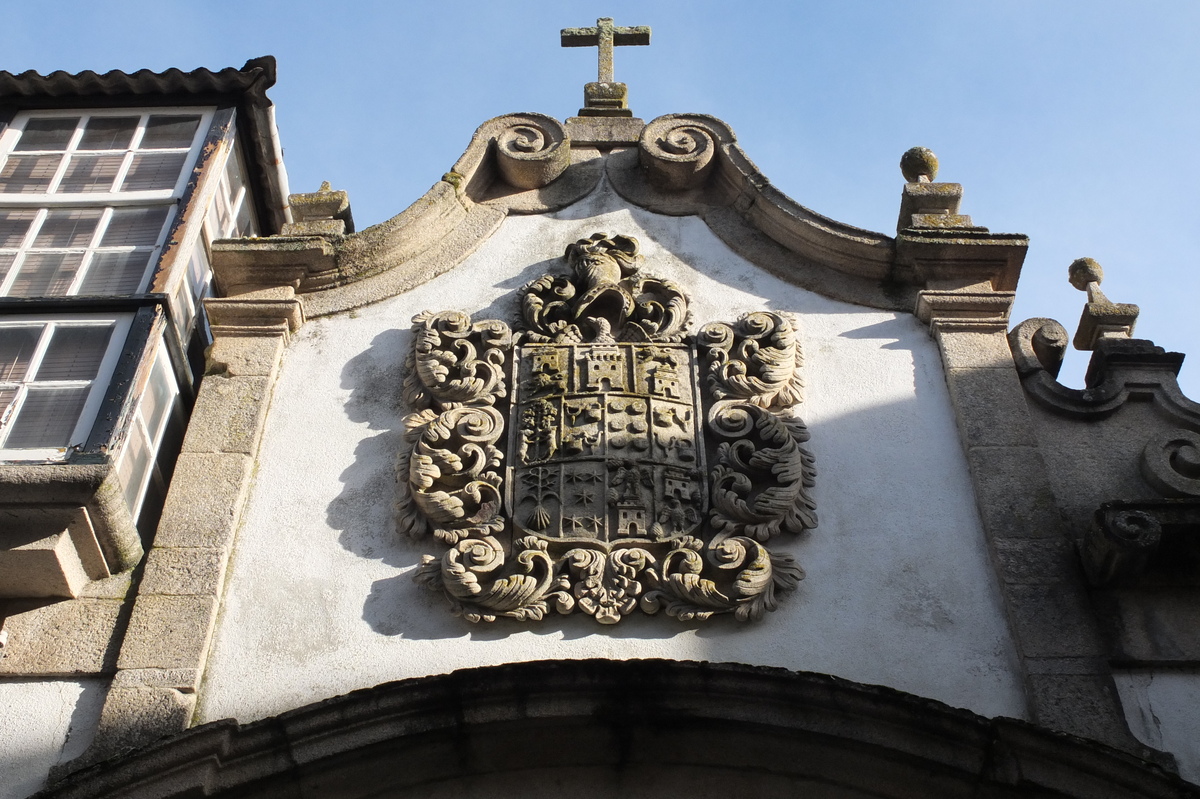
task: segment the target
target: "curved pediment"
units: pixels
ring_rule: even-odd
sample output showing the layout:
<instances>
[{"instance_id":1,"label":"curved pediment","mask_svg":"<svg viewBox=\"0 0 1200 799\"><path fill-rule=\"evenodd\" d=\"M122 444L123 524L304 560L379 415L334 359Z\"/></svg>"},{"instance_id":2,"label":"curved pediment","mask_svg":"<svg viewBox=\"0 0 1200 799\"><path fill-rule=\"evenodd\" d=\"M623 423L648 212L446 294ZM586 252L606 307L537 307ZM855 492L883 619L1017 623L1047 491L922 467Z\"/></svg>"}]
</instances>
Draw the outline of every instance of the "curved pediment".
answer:
<instances>
[{"instance_id":1,"label":"curved pediment","mask_svg":"<svg viewBox=\"0 0 1200 799\"><path fill-rule=\"evenodd\" d=\"M308 318L339 312L400 294L458 265L512 215L556 214L597 192L611 192L627 205L665 216L697 216L736 253L762 269L805 289L863 306L913 312L919 290L966 287L989 281L991 291L1013 290L1028 241L1022 236L991 233L954 214L944 222L902 229L896 237L860 229L820 215L776 189L739 146L731 127L714 117L700 114L670 114L651 120L575 117L565 124L542 114L522 113L497 117L482 124L453 168L423 196L398 216L354 234L331 233L327 219L305 212L278 237L217 243L214 266L222 292L233 295L253 286L292 284ZM294 196L293 207L323 205L311 199L338 191ZM954 184L908 184L914 186L959 188ZM926 212L918 203L904 211Z\"/></svg>"}]
</instances>

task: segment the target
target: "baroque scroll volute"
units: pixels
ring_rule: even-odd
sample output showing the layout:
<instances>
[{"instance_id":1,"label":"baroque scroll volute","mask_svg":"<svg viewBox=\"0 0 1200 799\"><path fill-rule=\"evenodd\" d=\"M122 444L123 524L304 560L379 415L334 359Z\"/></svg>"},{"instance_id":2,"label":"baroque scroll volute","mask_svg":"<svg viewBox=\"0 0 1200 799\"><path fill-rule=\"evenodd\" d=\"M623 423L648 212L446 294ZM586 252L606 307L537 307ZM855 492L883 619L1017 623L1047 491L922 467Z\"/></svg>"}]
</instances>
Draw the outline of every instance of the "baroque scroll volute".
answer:
<instances>
[{"instance_id":1,"label":"baroque scroll volute","mask_svg":"<svg viewBox=\"0 0 1200 799\"><path fill-rule=\"evenodd\" d=\"M563 269L531 281L518 294L520 320L514 333L500 321L474 321L461 312L425 313L414 319L414 342L405 394L413 412L406 417L405 446L398 459L400 530L418 538L430 533L450 547L440 556L425 556L417 580L446 595L454 612L472 621L541 619L548 613L580 612L611 624L636 611L667 614L689 621L726 613L747 621L776 608L778 593L794 589L804 573L789 555L768 548L780 532L799 532L817 525L812 493L815 472L806 427L791 411L802 395L801 356L794 322L783 314L749 313L733 324L711 323L693 337L687 295L678 285L643 271L639 243L632 237L597 234L567 245Z\"/></svg>"}]
</instances>

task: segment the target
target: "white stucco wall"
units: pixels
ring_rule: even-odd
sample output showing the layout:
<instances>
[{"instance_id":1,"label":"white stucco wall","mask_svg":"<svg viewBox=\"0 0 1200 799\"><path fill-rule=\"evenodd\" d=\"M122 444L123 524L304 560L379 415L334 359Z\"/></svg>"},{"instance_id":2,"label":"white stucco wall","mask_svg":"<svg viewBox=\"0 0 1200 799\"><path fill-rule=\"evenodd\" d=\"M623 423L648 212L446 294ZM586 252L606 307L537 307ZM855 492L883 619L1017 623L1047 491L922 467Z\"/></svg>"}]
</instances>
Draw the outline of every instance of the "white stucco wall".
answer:
<instances>
[{"instance_id":1,"label":"white stucco wall","mask_svg":"<svg viewBox=\"0 0 1200 799\"><path fill-rule=\"evenodd\" d=\"M0 680L0 799L23 799L42 788L53 765L73 759L83 753L94 735L106 691L107 680L90 679L78 681L56 680Z\"/></svg>"},{"instance_id":2,"label":"white stucco wall","mask_svg":"<svg viewBox=\"0 0 1200 799\"><path fill-rule=\"evenodd\" d=\"M1176 757L1180 775L1194 783L1200 783L1200 718L1195 711L1200 705L1200 674L1193 670L1139 669L1114 672L1114 678L1131 731L1142 742L1157 749L1171 753Z\"/></svg>"},{"instance_id":3,"label":"white stucco wall","mask_svg":"<svg viewBox=\"0 0 1200 799\"><path fill-rule=\"evenodd\" d=\"M461 266L410 293L340 317L309 321L291 344L275 391L251 498L233 553L224 601L199 701L198 723L230 716L247 721L381 682L474 666L548 658L665 658L739 662L834 674L851 680L886 685L989 715L1025 716L1025 705L1016 666L935 344L912 316L853 307L791 286L738 258L696 218L672 218L629 209L604 190L552 217L512 217ZM645 271L677 281L690 291L696 326L762 308L794 312L801 321L807 398L798 411L809 424L819 473L816 493L821 526L802 540L784 538L777 546L793 553L808 575L778 611L757 624L741 625L726 619L688 625L667 617L630 616L614 627L602 627L586 616L552 617L540 623L472 625L450 615L442 598L416 585L410 577L422 554L442 552L438 542L415 543L397 536L393 526L394 461L401 433L400 387L411 316L422 310L462 309L480 318L512 319L517 288L553 268L567 243L596 231L635 235L642 243Z\"/></svg>"}]
</instances>

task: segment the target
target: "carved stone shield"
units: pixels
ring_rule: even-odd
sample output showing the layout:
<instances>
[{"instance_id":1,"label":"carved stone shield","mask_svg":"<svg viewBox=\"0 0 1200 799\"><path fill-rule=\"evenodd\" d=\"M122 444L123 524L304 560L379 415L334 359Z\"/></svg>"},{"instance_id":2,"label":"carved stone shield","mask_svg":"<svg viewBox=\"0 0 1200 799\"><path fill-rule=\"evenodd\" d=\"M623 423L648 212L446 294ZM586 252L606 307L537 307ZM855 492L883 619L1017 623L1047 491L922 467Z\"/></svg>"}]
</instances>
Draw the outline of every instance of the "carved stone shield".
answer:
<instances>
[{"instance_id":1,"label":"carved stone shield","mask_svg":"<svg viewBox=\"0 0 1200 799\"><path fill-rule=\"evenodd\" d=\"M543 618L548 611L585 613L612 624L637 609L693 620L728 613L740 620L756 619L776 607L776 592L793 589L804 573L790 556L764 546L782 531L799 532L817 525L811 489L815 475L806 426L790 410L801 399L800 351L791 319L771 311L747 314L734 324L712 323L691 336L687 297L676 284L642 272L636 239L599 233L568 245L565 257L571 274L547 274L522 288L517 330L495 320L475 321L460 311L419 314L414 320L414 344L404 388L410 408L399 466L397 517L400 529L419 539L430 532L449 547L441 556L425 556L415 579L449 598L453 612L471 621Z\"/></svg>"},{"instance_id":2,"label":"carved stone shield","mask_svg":"<svg viewBox=\"0 0 1200 799\"><path fill-rule=\"evenodd\" d=\"M508 507L516 535L529 534L556 541L591 542L601 546L663 541L695 532L708 510L696 364L692 349L686 345L616 343L612 344L534 344L515 347L514 391L509 453Z\"/></svg>"}]
</instances>

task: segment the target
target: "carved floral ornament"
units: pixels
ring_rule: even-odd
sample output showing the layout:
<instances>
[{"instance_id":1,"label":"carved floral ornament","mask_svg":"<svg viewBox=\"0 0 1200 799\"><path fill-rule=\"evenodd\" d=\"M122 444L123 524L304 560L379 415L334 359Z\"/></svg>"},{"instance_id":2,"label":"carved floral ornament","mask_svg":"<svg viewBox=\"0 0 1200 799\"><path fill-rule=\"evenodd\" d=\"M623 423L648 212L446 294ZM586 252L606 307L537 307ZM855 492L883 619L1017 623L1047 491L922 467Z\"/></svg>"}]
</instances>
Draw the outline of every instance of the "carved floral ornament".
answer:
<instances>
[{"instance_id":1,"label":"carved floral ornament","mask_svg":"<svg viewBox=\"0 0 1200 799\"><path fill-rule=\"evenodd\" d=\"M782 531L798 533L816 526L813 458L806 448L807 428L790 410L801 398L801 354L793 322L782 314L754 311L733 324L711 323L692 336L688 298L678 285L642 271L637 239L598 233L569 245L564 257L571 272L544 275L519 290L520 316L515 331L499 320L476 321L456 310L415 316L404 394L411 409L398 462L398 526L417 540L432 535L449 548L439 557L426 555L416 574L417 581L446 595L455 613L473 622L582 612L611 624L638 609L690 620L726 613L747 621L777 607L776 592L794 589L804 573L791 557L766 546Z\"/></svg>"}]
</instances>

